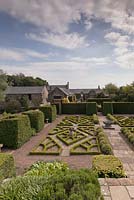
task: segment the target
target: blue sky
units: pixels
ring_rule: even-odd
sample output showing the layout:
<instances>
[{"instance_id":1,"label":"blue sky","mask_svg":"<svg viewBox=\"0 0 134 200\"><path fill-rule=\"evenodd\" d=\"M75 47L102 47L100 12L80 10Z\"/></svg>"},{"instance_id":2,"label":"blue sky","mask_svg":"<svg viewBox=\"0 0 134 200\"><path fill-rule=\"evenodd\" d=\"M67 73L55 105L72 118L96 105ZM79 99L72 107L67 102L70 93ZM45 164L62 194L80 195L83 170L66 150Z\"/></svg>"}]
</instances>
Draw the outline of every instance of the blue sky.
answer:
<instances>
[{"instance_id":1,"label":"blue sky","mask_svg":"<svg viewBox=\"0 0 134 200\"><path fill-rule=\"evenodd\" d=\"M99 84L102 88L106 84L111 82L117 85L129 84L134 80L133 76L134 72L134 0L54 0L30 0L0 0L0 68L6 72L12 74L23 73L27 75L38 76L42 78L47 79L50 84L63 84L68 81L70 82L70 88L86 88L97 87Z\"/></svg>"}]
</instances>

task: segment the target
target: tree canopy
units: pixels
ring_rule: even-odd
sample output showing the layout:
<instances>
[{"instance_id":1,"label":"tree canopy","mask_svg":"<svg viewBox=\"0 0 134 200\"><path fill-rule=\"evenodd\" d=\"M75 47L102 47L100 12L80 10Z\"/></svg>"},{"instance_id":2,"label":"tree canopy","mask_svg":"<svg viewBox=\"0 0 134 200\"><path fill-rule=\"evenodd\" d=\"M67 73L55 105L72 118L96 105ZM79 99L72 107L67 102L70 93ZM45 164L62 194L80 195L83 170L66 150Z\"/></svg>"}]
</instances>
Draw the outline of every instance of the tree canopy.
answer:
<instances>
[{"instance_id":1,"label":"tree canopy","mask_svg":"<svg viewBox=\"0 0 134 200\"><path fill-rule=\"evenodd\" d=\"M4 100L4 92L8 85L7 82L7 76L1 69L0 71L0 100Z\"/></svg>"},{"instance_id":2,"label":"tree canopy","mask_svg":"<svg viewBox=\"0 0 134 200\"><path fill-rule=\"evenodd\" d=\"M24 74L20 73L21 74L13 75L7 75L8 85L13 86L43 86L48 84L47 81L42 79L38 77L34 78L31 76L25 76Z\"/></svg>"}]
</instances>

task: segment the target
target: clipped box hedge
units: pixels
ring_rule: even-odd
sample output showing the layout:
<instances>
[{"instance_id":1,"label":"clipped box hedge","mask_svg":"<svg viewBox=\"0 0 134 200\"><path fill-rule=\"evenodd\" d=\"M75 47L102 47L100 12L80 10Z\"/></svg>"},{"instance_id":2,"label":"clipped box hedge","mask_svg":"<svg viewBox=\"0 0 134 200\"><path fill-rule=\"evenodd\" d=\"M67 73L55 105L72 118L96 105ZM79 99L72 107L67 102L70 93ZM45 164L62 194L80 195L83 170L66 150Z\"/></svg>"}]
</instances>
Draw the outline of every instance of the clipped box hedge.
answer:
<instances>
[{"instance_id":1,"label":"clipped box hedge","mask_svg":"<svg viewBox=\"0 0 134 200\"><path fill-rule=\"evenodd\" d=\"M0 154L0 182L5 179L8 178L9 178L15 175L15 169L13 156L11 154L1 153Z\"/></svg>"},{"instance_id":2,"label":"clipped box hedge","mask_svg":"<svg viewBox=\"0 0 134 200\"><path fill-rule=\"evenodd\" d=\"M113 114L113 106L112 102L104 102L103 105L103 112L102 110L103 114L103 115L112 114Z\"/></svg>"},{"instance_id":3,"label":"clipped box hedge","mask_svg":"<svg viewBox=\"0 0 134 200\"><path fill-rule=\"evenodd\" d=\"M91 103L86 103L86 114L88 115L97 114L97 107L96 102L89 102Z\"/></svg>"},{"instance_id":4,"label":"clipped box hedge","mask_svg":"<svg viewBox=\"0 0 134 200\"><path fill-rule=\"evenodd\" d=\"M29 110L31 111L27 111L23 113L23 114L28 116L30 120L31 127L34 129L35 129L36 132L38 132L42 130L44 126L44 116L43 112L42 112L39 110Z\"/></svg>"},{"instance_id":5,"label":"clipped box hedge","mask_svg":"<svg viewBox=\"0 0 134 200\"><path fill-rule=\"evenodd\" d=\"M86 114L86 103L63 103L62 106L62 114Z\"/></svg>"},{"instance_id":6,"label":"clipped box hedge","mask_svg":"<svg viewBox=\"0 0 134 200\"><path fill-rule=\"evenodd\" d=\"M134 114L134 102L114 102L113 105L113 113L116 114Z\"/></svg>"},{"instance_id":7,"label":"clipped box hedge","mask_svg":"<svg viewBox=\"0 0 134 200\"><path fill-rule=\"evenodd\" d=\"M97 113L97 109L96 102L92 102L86 103L87 102L83 102L81 103L63 103L62 106L62 114L85 114L90 115L95 114Z\"/></svg>"},{"instance_id":8,"label":"clipped box hedge","mask_svg":"<svg viewBox=\"0 0 134 200\"><path fill-rule=\"evenodd\" d=\"M126 177L125 173L123 169L123 166L120 160L116 157L112 155L98 155L93 157L92 169L97 173L99 178L106 178L104 177L111 178L119 178Z\"/></svg>"},{"instance_id":9,"label":"clipped box hedge","mask_svg":"<svg viewBox=\"0 0 134 200\"><path fill-rule=\"evenodd\" d=\"M21 146L27 141L29 140L29 139L32 135L32 131L29 118L25 115L17 114L19 115L10 115L0 120L0 143L7 147L15 149Z\"/></svg>"},{"instance_id":10,"label":"clipped box hedge","mask_svg":"<svg viewBox=\"0 0 134 200\"><path fill-rule=\"evenodd\" d=\"M96 134L97 134L100 147L102 153L108 155L114 154L113 153L112 148L108 139L107 135L106 135L101 127L98 127L96 130Z\"/></svg>"},{"instance_id":11,"label":"clipped box hedge","mask_svg":"<svg viewBox=\"0 0 134 200\"><path fill-rule=\"evenodd\" d=\"M42 111L44 115L44 120L46 119L50 120L48 121L51 122L55 120L56 119L57 109L56 111L56 106L54 105L45 105L47 106L42 106L39 108L41 112Z\"/></svg>"}]
</instances>

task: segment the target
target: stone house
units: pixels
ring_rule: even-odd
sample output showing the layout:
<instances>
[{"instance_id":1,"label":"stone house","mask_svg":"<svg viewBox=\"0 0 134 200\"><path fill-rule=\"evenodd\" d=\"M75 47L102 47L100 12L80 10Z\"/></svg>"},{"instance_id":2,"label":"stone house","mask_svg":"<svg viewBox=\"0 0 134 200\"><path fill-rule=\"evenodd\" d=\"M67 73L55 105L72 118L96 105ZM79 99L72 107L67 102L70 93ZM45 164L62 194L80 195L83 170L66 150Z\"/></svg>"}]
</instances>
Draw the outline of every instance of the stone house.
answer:
<instances>
[{"instance_id":1,"label":"stone house","mask_svg":"<svg viewBox=\"0 0 134 200\"><path fill-rule=\"evenodd\" d=\"M50 85L48 89L49 93L48 99L49 101L54 103L59 102L61 102L61 99L73 96L76 96L77 101L86 101L90 98L95 98L100 95L104 97L106 97L106 96L103 91L98 85L98 88L84 89L70 89L69 87L69 83L68 81L66 85L52 85L52 86Z\"/></svg>"},{"instance_id":2,"label":"stone house","mask_svg":"<svg viewBox=\"0 0 134 200\"><path fill-rule=\"evenodd\" d=\"M30 104L30 106L38 106L38 105L47 103L48 97L48 91L46 87L47 86L34 86L14 87L10 86L12 87L8 87L5 92L6 100L8 101L12 100L16 99L14 100L19 100L24 97L26 97L28 100Z\"/></svg>"}]
</instances>

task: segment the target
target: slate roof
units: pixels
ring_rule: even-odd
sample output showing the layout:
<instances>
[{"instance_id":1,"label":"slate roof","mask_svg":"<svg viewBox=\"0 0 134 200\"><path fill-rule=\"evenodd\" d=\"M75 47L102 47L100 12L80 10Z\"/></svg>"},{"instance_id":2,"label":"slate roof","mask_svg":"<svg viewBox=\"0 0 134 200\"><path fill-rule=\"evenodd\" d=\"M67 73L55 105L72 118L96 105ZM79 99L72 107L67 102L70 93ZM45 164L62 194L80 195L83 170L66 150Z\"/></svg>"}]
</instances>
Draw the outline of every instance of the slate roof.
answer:
<instances>
[{"instance_id":1,"label":"slate roof","mask_svg":"<svg viewBox=\"0 0 134 200\"><path fill-rule=\"evenodd\" d=\"M63 93L67 95L71 95L72 94L70 90L70 89L63 88L59 87L59 88Z\"/></svg>"},{"instance_id":2,"label":"slate roof","mask_svg":"<svg viewBox=\"0 0 134 200\"><path fill-rule=\"evenodd\" d=\"M74 94L78 94L82 93L87 94L91 92L91 91L95 91L95 93L100 93L102 91L99 89L70 89L70 92Z\"/></svg>"},{"instance_id":3,"label":"slate roof","mask_svg":"<svg viewBox=\"0 0 134 200\"><path fill-rule=\"evenodd\" d=\"M41 94L44 87L45 86L26 86L22 87L8 87L5 92L6 95L11 94Z\"/></svg>"}]
</instances>

